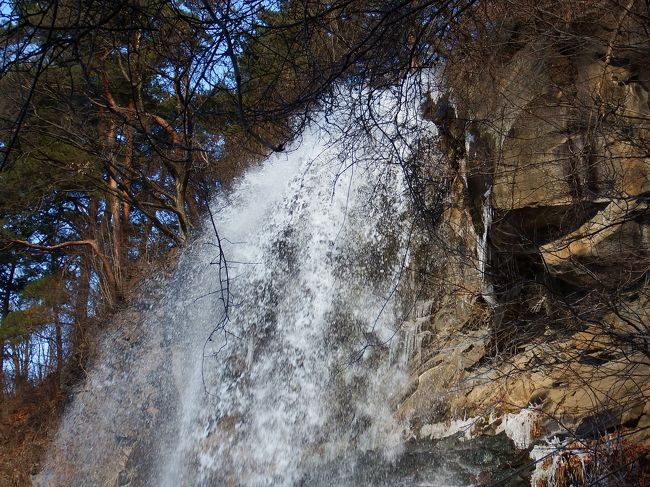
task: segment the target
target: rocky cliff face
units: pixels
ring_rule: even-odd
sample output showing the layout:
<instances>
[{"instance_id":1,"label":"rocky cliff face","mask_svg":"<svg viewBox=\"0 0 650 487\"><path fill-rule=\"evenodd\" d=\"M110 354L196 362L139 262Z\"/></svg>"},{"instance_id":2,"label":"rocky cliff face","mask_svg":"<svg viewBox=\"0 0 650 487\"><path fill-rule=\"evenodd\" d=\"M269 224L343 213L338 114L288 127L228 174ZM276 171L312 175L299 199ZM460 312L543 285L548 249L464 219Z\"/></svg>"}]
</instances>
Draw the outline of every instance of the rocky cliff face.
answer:
<instances>
[{"instance_id":1,"label":"rocky cliff face","mask_svg":"<svg viewBox=\"0 0 650 487\"><path fill-rule=\"evenodd\" d=\"M420 251L432 257L433 267L422 257L413 270L427 279L429 291L404 327L411 353L412 384L397 413L410 420L416 436L440 435L442 425L472 416L475 433L513 428L515 413L527 430L522 448L555 435L561 439L554 461L573 455L577 441L592 454L580 475L603 476L602 468L622 463L630 448L647 455L650 435L650 288L647 284L650 244L648 201L650 193L650 45L640 12L630 6L618 9L587 9L568 20L549 19L543 26L533 21L506 25L493 33L493 58L485 60L480 73L465 65L448 67L447 77L454 90L425 109L439 127L439 144L446 153L447 174L452 181L440 222L422 238ZM548 460L536 475L537 486L549 483ZM603 450L609 444L609 458L602 462ZM618 469L627 472L633 461ZM439 175L439 166L428 170Z\"/></svg>"}]
</instances>

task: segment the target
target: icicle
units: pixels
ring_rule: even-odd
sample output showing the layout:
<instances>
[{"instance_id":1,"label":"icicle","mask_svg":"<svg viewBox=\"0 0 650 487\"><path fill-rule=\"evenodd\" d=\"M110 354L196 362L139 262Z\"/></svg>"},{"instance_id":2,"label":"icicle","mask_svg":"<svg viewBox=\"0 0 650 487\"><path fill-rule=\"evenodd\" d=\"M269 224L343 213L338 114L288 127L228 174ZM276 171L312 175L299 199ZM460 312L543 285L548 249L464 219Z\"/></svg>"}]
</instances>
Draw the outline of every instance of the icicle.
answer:
<instances>
[{"instance_id":1,"label":"icicle","mask_svg":"<svg viewBox=\"0 0 650 487\"><path fill-rule=\"evenodd\" d=\"M476 244L476 249L479 269L479 273L481 277L481 294L486 303L493 309L497 304L494 294L494 288L487 274L488 254L488 249L487 242L492 223L491 190L493 189L489 186L484 195L484 201L482 211L482 222L483 230L481 234L477 235Z\"/></svg>"},{"instance_id":2,"label":"icicle","mask_svg":"<svg viewBox=\"0 0 650 487\"><path fill-rule=\"evenodd\" d=\"M530 447L534 441L533 433L536 422L538 418L538 412L526 408L515 414L507 414L503 416L501 426L497 429L497 433L503 431L515 444L517 448L524 449Z\"/></svg>"}]
</instances>

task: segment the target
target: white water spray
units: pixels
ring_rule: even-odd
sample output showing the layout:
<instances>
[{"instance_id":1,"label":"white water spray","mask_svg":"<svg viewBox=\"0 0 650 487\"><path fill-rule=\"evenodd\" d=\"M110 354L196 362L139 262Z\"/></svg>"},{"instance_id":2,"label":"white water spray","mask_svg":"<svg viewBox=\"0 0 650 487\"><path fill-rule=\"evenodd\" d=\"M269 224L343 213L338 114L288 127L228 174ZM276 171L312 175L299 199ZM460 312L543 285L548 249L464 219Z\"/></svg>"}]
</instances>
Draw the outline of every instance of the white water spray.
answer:
<instances>
[{"instance_id":1,"label":"white water spray","mask_svg":"<svg viewBox=\"0 0 650 487\"><path fill-rule=\"evenodd\" d=\"M342 455L352 445L364 451L400 442L400 426L394 422L385 399L402 381L402 372L391 367L381 358L394 331L395 320L390 299L406 249L401 236L393 234L405 209L401 196L399 175L383 167L357 166L341 175L335 147L324 145L322 135L316 131L306 134L298 149L286 155L276 155L259 170L249 173L232 198L217 202L216 215L229 264L233 303L229 320L205 348L203 366L198 360L188 368L204 372L194 374L182 394L183 407L179 419L182 440L164 461L160 481L169 486L182 485L190 472L196 472L195 484L226 484L229 478L246 485L280 485L296 483L308 470ZM191 322L207 322L203 303L189 312ZM375 375L368 375L365 363L375 361ZM389 194L376 193L377 185L391 189ZM205 329L196 342L197 347L206 336Z\"/></svg>"},{"instance_id":2,"label":"white water spray","mask_svg":"<svg viewBox=\"0 0 650 487\"><path fill-rule=\"evenodd\" d=\"M368 145L337 145L342 129L350 129L348 115L333 116L334 125L322 121L309 129L291 151L273 156L261 166L248 172L231 194L216 201L212 210L228 265L230 307L225 321L215 236L210 225L180 260L177 271L160 297L141 298L143 325L114 330L102 341L97 363L66 414L49 465L39 479L42 485L198 486L203 485L294 485L309 477L311 483L331 484L329 477L345 466L352 473L360 453L382 449L388 455L398 455L404 426L394 421L388 399L406 383L405 373L397 366L389 366L388 351L398 323L393 301L407 255L408 217L400 169L394 158L409 155L408 141L421 130L422 122L416 118L417 100L410 104L410 113L403 112L404 104L378 99L376 110L388 119L375 133L366 134ZM335 460L338 468L329 472L327 465Z\"/></svg>"},{"instance_id":3,"label":"white water spray","mask_svg":"<svg viewBox=\"0 0 650 487\"><path fill-rule=\"evenodd\" d=\"M456 448L452 442L437 450L430 442L406 442L409 426L395 421L390 403L407 388L406 363L394 346L402 316L396 315L395 295L409 256L410 221L400 165L426 124L417 117L418 97L395 100L395 96L358 104L312 126L288 153L274 155L262 165L249 171L230 194L215 200L212 210L227 264L227 279L211 224L181 257L173 278L148 282L147 289L131 308L119 314L99 346L100 353L68 409L46 467L35 483L40 486L174 487L241 486L410 486L415 485L468 486L483 469L480 445L473 464L467 461L466 447ZM375 102L374 128L368 132L350 122ZM416 311L416 319L428 311L424 308Z\"/></svg>"}]
</instances>

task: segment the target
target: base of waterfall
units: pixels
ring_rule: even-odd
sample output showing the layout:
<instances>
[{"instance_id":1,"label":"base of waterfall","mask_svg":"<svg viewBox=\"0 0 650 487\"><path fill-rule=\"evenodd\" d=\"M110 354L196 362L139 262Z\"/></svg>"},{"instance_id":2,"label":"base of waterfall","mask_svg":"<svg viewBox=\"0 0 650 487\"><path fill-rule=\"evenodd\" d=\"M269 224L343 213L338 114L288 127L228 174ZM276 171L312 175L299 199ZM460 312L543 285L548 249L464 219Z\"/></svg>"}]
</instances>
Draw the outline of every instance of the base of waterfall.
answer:
<instances>
[{"instance_id":1,"label":"base of waterfall","mask_svg":"<svg viewBox=\"0 0 650 487\"><path fill-rule=\"evenodd\" d=\"M303 479L301 485L355 487L404 487L419 486L442 487L478 486L507 481L507 485L513 487L527 487L530 483L529 478L532 470L527 454L516 449L511 441L504 434L467 439L460 433L441 439L412 439L399 446L399 454L391 455L389 451L369 451L355 454L353 458L341 458L317 468Z\"/></svg>"}]
</instances>

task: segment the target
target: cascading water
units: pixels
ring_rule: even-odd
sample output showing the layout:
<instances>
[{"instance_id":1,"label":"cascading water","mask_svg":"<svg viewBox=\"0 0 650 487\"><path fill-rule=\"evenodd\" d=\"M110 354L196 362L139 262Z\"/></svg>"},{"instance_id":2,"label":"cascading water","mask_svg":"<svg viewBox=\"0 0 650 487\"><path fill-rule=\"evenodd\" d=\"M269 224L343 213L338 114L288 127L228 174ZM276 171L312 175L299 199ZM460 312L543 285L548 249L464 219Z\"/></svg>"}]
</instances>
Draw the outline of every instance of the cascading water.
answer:
<instances>
[{"instance_id":1,"label":"cascading water","mask_svg":"<svg viewBox=\"0 0 650 487\"><path fill-rule=\"evenodd\" d=\"M168 282L148 283L160 293L142 297L102 341L96 363L67 411L48 464L35 483L39 485L121 486L336 485L468 485L457 474L468 461L466 452L447 448L445 462L431 445L405 448L406 426L394 420L390 400L406 387L406 374L399 350L390 350L400 319L396 314L395 292L408 256L408 211L399 165L389 163L393 155L408 155L408 144L395 144L395 139L408 140L408 130L421 130L423 122L393 113L390 103L387 112L391 121L380 130L391 142L372 140L373 151L357 146L347 147L344 158L337 141L341 131L320 120L327 133L314 124L292 151L274 156L245 175L231 194L216 201L212 208L228 270L219 265L215 235L210 226L180 258L177 271ZM393 137L389 124L400 127L400 137ZM334 120L345 128L348 123L340 116Z\"/></svg>"},{"instance_id":2,"label":"cascading water","mask_svg":"<svg viewBox=\"0 0 650 487\"><path fill-rule=\"evenodd\" d=\"M382 359L395 322L389 298L396 283L396 273L406 251L398 223L404 211L398 175L382 168L362 167L340 174L340 163L316 132L307 135L297 151L270 159L261 170L250 173L230 200L222 201L217 213L225 253L230 260L232 306L228 323L222 323L204 350L205 361L188 367L196 371L182 395L184 408L180 416L182 440L164 461L160 482L169 487L187 483L201 485L227 485L229 481L253 485L291 485L316 464L335 458L352 445L364 450L399 443L400 429L391 416L386 399L402 382L401 372ZM188 319L209 324L197 337L197 346L202 344L216 315L207 316L200 299ZM201 299L213 301L207 308L218 309L221 292ZM379 184L392 188L390 194L373 194ZM366 373L371 363L376 375Z\"/></svg>"}]
</instances>

